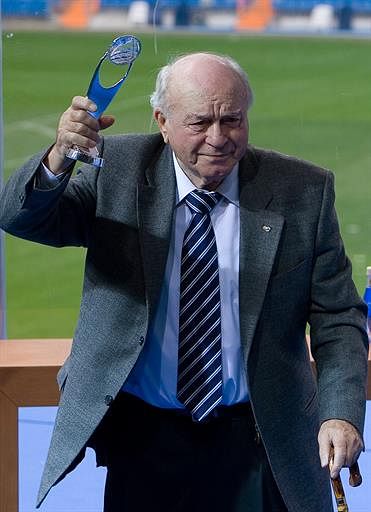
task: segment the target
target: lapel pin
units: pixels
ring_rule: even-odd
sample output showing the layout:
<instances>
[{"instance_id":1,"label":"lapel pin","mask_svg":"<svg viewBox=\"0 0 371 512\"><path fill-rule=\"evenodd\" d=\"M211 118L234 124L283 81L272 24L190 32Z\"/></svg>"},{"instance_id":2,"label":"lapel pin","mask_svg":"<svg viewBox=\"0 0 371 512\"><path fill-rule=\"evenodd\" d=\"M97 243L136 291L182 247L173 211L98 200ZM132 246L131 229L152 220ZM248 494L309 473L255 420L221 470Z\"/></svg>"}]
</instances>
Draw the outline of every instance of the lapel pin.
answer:
<instances>
[{"instance_id":1,"label":"lapel pin","mask_svg":"<svg viewBox=\"0 0 371 512\"><path fill-rule=\"evenodd\" d=\"M267 225L263 224L265 225L262 225L262 230L268 233L269 232L270 232L272 228L270 227L272 226Z\"/></svg>"}]
</instances>

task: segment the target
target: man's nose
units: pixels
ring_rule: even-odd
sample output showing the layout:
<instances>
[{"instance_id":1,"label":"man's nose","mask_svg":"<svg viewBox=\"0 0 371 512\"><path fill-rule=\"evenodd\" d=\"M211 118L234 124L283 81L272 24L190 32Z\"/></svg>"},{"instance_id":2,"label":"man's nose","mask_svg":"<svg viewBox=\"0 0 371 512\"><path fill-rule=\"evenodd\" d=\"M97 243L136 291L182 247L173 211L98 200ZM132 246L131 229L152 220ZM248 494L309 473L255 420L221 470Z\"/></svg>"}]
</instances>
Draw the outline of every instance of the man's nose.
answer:
<instances>
[{"instance_id":1,"label":"man's nose","mask_svg":"<svg viewBox=\"0 0 371 512\"><path fill-rule=\"evenodd\" d=\"M219 146L217 147L223 146L226 142L227 138L223 131L222 127L220 123L221 122L216 121L209 126L207 131L207 135L206 142L214 146Z\"/></svg>"}]
</instances>

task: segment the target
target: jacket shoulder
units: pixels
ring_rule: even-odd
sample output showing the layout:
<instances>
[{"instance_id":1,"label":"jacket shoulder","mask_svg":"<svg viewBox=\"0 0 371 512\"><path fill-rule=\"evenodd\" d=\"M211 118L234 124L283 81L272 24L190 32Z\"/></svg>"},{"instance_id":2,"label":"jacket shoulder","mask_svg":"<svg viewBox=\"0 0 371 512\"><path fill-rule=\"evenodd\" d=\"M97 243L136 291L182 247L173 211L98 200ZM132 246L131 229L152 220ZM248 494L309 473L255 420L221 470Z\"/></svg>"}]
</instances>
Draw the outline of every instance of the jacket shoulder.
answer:
<instances>
[{"instance_id":1,"label":"jacket shoulder","mask_svg":"<svg viewBox=\"0 0 371 512\"><path fill-rule=\"evenodd\" d=\"M250 146L249 148L258 166L258 168L267 172L279 173L283 177L290 178L290 176L297 178L300 176L311 181L316 180L324 181L334 174L328 169L312 162L298 157L282 153L274 150L261 148Z\"/></svg>"},{"instance_id":2,"label":"jacket shoulder","mask_svg":"<svg viewBox=\"0 0 371 512\"><path fill-rule=\"evenodd\" d=\"M144 165L149 165L152 159L161 153L164 147L163 139L160 133L153 134L128 134L112 135L104 137L102 145L103 147L103 156L106 154L110 155L113 164L117 163L130 162L141 167Z\"/></svg>"}]
</instances>

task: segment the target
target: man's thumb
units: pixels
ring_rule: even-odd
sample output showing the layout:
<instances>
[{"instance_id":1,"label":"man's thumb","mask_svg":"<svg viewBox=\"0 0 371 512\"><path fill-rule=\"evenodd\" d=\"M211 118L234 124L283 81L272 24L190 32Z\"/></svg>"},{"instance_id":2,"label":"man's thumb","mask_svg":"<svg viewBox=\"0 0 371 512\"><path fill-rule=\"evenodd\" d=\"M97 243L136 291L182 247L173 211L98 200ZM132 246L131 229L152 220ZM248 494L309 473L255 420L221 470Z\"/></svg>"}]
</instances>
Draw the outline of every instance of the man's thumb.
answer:
<instances>
[{"instance_id":1,"label":"man's thumb","mask_svg":"<svg viewBox=\"0 0 371 512\"><path fill-rule=\"evenodd\" d=\"M115 121L115 119L113 116L109 115L102 115L99 119L100 129L103 130L113 125Z\"/></svg>"}]
</instances>

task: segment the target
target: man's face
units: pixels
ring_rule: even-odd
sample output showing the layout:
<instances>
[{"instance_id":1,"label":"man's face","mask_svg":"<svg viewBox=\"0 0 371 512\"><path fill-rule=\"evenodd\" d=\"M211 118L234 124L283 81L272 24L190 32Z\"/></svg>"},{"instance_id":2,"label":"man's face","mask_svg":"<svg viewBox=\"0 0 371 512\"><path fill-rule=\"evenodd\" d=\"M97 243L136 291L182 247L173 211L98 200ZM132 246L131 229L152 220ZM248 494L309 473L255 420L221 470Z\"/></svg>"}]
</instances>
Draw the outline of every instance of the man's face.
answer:
<instances>
[{"instance_id":1,"label":"man's face","mask_svg":"<svg viewBox=\"0 0 371 512\"><path fill-rule=\"evenodd\" d=\"M219 64L208 66L204 62L204 66L197 66L197 71L190 72L187 78L177 77L172 80L168 96L169 112L167 116L159 112L154 112L165 141L169 142L183 170L194 184L199 188L215 189L225 176L231 172L234 166L242 157L246 151L248 136L248 124L246 110L246 94L242 83L233 71Z\"/></svg>"}]
</instances>

